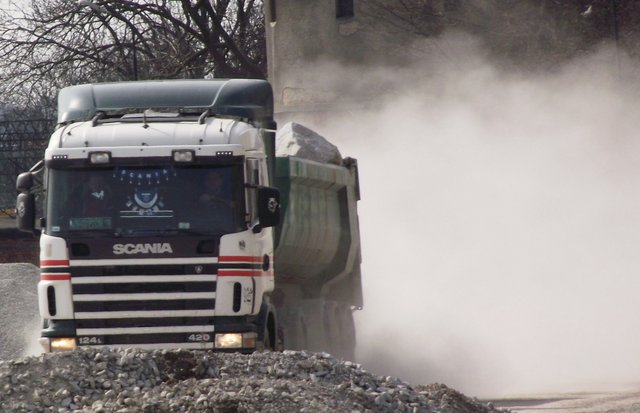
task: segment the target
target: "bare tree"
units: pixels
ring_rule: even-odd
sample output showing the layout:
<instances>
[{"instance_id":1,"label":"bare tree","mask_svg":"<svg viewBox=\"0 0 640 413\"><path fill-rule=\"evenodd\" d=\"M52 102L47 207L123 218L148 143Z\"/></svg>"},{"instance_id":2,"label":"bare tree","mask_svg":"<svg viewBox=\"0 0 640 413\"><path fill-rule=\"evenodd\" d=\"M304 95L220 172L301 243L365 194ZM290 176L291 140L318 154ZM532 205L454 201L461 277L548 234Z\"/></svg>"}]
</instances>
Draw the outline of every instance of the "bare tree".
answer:
<instances>
[{"instance_id":1,"label":"bare tree","mask_svg":"<svg viewBox=\"0 0 640 413\"><path fill-rule=\"evenodd\" d=\"M423 36L429 36L439 34L446 26L446 17L442 0L369 0L367 3L362 5L360 11L367 17L372 18L375 22L380 23L395 36L404 34Z\"/></svg>"},{"instance_id":2,"label":"bare tree","mask_svg":"<svg viewBox=\"0 0 640 413\"><path fill-rule=\"evenodd\" d=\"M115 0L32 0L30 4L17 12L0 14L0 89L7 105L9 96L12 104L22 106L28 104L48 105L60 87L79 82L166 78L237 77L262 78L266 76L264 28L261 0Z\"/></svg>"},{"instance_id":3,"label":"bare tree","mask_svg":"<svg viewBox=\"0 0 640 413\"><path fill-rule=\"evenodd\" d=\"M418 38L433 37L449 29L454 29L471 33L482 39L493 56L512 63L533 68L546 68L591 49L606 41L615 41L630 54L640 54L639 40L640 26L640 2L636 0L515 0L511 1L489 0L370 0L362 3L360 12L377 26L384 25L385 30L405 42Z\"/></svg>"}]
</instances>

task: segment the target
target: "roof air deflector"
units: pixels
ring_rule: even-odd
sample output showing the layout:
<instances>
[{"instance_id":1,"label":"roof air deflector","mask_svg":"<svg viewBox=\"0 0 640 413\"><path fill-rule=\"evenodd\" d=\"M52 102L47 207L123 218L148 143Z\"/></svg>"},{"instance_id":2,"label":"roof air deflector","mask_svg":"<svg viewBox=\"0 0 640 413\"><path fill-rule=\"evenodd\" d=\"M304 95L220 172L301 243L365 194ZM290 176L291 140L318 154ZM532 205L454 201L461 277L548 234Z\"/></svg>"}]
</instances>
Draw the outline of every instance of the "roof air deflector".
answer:
<instances>
[{"instance_id":1,"label":"roof air deflector","mask_svg":"<svg viewBox=\"0 0 640 413\"><path fill-rule=\"evenodd\" d=\"M273 97L271 85L266 80L241 79L232 79L228 80L175 80L86 84L68 87L61 90L58 99L58 124L90 120L100 112L106 113L129 110L144 110L152 108L174 108L178 110L192 110L205 111L224 117L242 118L261 123L273 121Z\"/></svg>"}]
</instances>

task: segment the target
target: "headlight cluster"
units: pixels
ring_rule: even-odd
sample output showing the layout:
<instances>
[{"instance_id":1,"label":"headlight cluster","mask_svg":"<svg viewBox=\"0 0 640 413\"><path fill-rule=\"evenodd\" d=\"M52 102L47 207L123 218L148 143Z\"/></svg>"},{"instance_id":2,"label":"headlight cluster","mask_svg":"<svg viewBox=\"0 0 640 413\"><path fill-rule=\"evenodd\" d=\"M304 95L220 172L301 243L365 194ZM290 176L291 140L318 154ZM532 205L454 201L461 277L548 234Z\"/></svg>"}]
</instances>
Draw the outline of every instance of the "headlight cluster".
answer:
<instances>
[{"instance_id":1,"label":"headlight cluster","mask_svg":"<svg viewBox=\"0 0 640 413\"><path fill-rule=\"evenodd\" d=\"M256 344L257 334L254 332L248 332L246 333L228 333L216 334L215 337L214 347L218 349L250 348L255 348Z\"/></svg>"},{"instance_id":2,"label":"headlight cluster","mask_svg":"<svg viewBox=\"0 0 640 413\"><path fill-rule=\"evenodd\" d=\"M45 351L46 352L57 352L74 350L77 346L76 339L71 337L54 338L43 337L39 340Z\"/></svg>"}]
</instances>

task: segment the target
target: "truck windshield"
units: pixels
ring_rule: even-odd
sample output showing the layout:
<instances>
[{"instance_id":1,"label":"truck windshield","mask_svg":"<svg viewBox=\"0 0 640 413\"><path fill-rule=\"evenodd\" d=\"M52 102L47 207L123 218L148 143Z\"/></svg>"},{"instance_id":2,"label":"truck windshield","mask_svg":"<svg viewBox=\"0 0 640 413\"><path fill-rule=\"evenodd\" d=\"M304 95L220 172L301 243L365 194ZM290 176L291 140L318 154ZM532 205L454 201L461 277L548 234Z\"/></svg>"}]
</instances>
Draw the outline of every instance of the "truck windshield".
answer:
<instances>
[{"instance_id":1,"label":"truck windshield","mask_svg":"<svg viewBox=\"0 0 640 413\"><path fill-rule=\"evenodd\" d=\"M198 234L221 234L241 231L247 227L244 222L243 171L241 165L211 167L117 167L106 169L51 169L48 176L47 213L46 230L50 235L71 234L92 236L99 233L117 236L132 236L150 234L180 232Z\"/></svg>"}]
</instances>

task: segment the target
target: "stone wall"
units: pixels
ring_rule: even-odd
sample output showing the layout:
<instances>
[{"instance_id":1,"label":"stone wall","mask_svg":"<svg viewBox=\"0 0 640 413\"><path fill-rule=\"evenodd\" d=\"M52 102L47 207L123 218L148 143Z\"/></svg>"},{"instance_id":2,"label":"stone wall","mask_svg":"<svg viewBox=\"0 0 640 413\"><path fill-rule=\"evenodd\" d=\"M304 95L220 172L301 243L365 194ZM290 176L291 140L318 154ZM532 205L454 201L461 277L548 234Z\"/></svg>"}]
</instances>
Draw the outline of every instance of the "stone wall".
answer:
<instances>
[{"instance_id":1,"label":"stone wall","mask_svg":"<svg viewBox=\"0 0 640 413\"><path fill-rule=\"evenodd\" d=\"M390 33L386 27L381 28L380 17L363 1L354 0L354 14L350 17L336 17L336 1L320 0L272 0L265 3L268 72L270 81L274 89L275 113L327 110L332 108L341 101L343 89L334 71L323 66L329 64L346 67L397 65L410 58L412 54L400 45L409 41L405 31ZM327 81L327 75L332 76L331 81ZM276 11L274 18L272 8Z\"/></svg>"}]
</instances>

